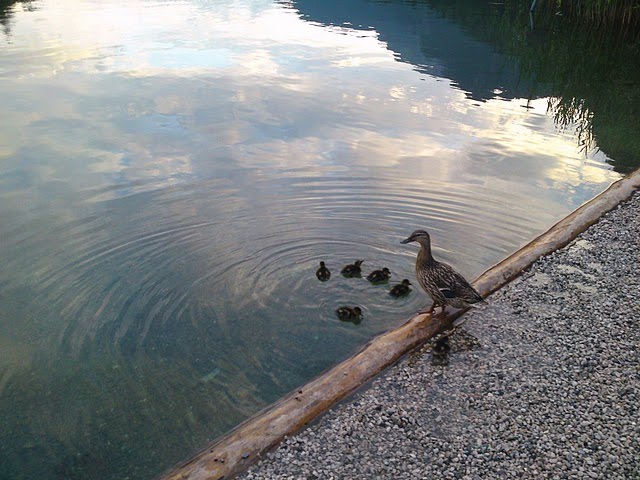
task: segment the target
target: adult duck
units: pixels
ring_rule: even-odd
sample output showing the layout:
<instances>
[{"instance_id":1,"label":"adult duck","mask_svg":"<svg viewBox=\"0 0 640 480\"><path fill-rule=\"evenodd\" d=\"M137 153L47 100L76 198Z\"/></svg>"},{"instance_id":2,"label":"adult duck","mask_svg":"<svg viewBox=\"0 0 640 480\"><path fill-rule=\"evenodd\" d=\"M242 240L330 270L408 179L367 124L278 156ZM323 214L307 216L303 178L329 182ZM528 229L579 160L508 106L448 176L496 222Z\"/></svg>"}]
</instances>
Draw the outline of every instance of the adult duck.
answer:
<instances>
[{"instance_id":1,"label":"adult duck","mask_svg":"<svg viewBox=\"0 0 640 480\"><path fill-rule=\"evenodd\" d=\"M447 306L458 308L465 308L479 302L483 302L483 298L470 284L463 276L458 273L448 264L435 260L431 251L431 242L429 234L424 230L416 230L407 238L399 243L406 244L412 242L420 243L420 250L417 256L415 269L417 278L420 285L433 300L431 307L419 313L433 313L437 307L441 307L443 313Z\"/></svg>"}]
</instances>

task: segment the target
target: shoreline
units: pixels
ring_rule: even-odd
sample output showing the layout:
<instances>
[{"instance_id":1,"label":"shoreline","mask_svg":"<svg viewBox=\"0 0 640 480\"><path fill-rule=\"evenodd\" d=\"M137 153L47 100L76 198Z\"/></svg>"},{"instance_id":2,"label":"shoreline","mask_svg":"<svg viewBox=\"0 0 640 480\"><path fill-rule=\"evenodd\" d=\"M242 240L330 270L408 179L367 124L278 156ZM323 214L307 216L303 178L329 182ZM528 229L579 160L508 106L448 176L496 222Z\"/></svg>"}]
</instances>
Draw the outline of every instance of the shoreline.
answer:
<instances>
[{"instance_id":1,"label":"shoreline","mask_svg":"<svg viewBox=\"0 0 640 480\"><path fill-rule=\"evenodd\" d=\"M400 326L376 337L351 357L267 407L188 459L174 467L160 477L164 480L190 479L195 480L213 480L228 479L245 471L288 438L313 423L335 405L373 381L408 353L414 357L416 348L450 328L456 319L466 312L459 310L449 310L443 315L415 315ZM525 273L536 261L541 262L575 240L577 236L604 218L606 213L618 208L640 191L640 169L610 185L606 190L587 202L524 246L486 271L472 283L485 299ZM461 320L465 321L472 316L467 314Z\"/></svg>"},{"instance_id":2,"label":"shoreline","mask_svg":"<svg viewBox=\"0 0 640 480\"><path fill-rule=\"evenodd\" d=\"M302 478L306 479L435 478L640 478L640 293L640 193L636 192L629 201L620 204L564 247L536 261L522 275L489 297L490 306L465 313L466 322L450 337L451 350L445 359L431 355L432 343L424 345L374 379L365 389L329 411L311 426L293 436L237 477L245 480Z\"/></svg>"}]
</instances>

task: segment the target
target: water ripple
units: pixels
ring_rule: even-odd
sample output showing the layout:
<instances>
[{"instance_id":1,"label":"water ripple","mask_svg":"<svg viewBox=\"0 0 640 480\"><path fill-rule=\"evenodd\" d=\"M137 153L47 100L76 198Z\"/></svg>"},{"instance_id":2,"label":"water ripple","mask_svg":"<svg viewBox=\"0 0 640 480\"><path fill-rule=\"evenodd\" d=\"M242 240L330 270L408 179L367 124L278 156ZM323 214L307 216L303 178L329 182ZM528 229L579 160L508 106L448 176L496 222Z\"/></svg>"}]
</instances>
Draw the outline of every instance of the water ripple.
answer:
<instances>
[{"instance_id":1,"label":"water ripple","mask_svg":"<svg viewBox=\"0 0 640 480\"><path fill-rule=\"evenodd\" d=\"M98 338L117 343L132 335L131 343L139 346L168 330L178 329L185 316L199 305L225 303L220 317L226 319L235 312L257 311L266 318L273 315L285 318L310 317L325 323L334 321L333 310L340 302L361 303L372 319L370 327L374 333L421 306L424 298L418 290L408 300L390 301L384 288L369 286L365 280L346 281L338 275L342 265L363 258L365 271L387 266L393 274L391 283L413 277L413 258L417 250L398 243L415 228L428 228L433 232L434 248L438 257L450 262L467 275L474 275L514 248L514 237L526 240L536 228L518 208L504 209L504 204L518 205L519 195L498 195L486 187L471 185L446 186L438 182L406 184L406 179L390 170L379 176L300 176L300 172L285 172L280 176L257 174L251 178L252 190L246 193L215 180L139 194L108 202L104 215L92 215L55 225L48 235L56 238L56 246L40 241L42 231L27 238L18 226L11 226L13 246L22 252L13 259L17 269L37 279L39 294L62 320L55 318L59 345L79 347ZM329 285L319 284L313 275L321 259L334 271ZM124 221L116 222L116 216L123 216Z\"/></svg>"}]
</instances>

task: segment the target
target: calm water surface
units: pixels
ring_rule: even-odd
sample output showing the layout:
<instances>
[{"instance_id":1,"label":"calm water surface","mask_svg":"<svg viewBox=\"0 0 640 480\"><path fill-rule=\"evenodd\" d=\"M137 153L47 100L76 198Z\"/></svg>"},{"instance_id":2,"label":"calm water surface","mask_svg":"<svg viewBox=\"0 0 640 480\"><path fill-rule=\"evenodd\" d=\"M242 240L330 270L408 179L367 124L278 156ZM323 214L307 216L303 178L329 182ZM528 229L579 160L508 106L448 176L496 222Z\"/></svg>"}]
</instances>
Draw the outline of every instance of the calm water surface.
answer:
<instances>
[{"instance_id":1,"label":"calm water surface","mask_svg":"<svg viewBox=\"0 0 640 480\"><path fill-rule=\"evenodd\" d=\"M573 128L558 129L547 111L548 98L526 100L528 83L518 77L510 61L425 5L357 1L329 2L219 1L103 1L43 0L5 6L0 37L0 105L0 479L150 479L269 403L343 359L376 334L396 326L428 301L418 290L400 301L387 296L388 286L371 286L364 279L342 279L338 269L356 259L364 259L365 272L385 265L391 269L393 282L412 277L415 248L398 243L417 227L431 229L437 255L472 279L619 178L603 152L580 150ZM361 304L365 313L361 325L340 323L332 312L340 304ZM330 282L320 284L313 275L321 259L334 271Z\"/></svg>"}]
</instances>

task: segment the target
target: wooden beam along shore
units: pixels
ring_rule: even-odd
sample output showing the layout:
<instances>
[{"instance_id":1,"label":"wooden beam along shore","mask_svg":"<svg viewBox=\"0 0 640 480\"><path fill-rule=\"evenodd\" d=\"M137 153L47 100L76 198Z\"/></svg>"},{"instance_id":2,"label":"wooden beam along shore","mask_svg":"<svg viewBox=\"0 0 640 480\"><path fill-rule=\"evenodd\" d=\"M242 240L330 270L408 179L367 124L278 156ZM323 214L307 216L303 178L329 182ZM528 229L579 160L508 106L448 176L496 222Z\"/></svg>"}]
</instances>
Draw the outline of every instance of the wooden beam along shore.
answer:
<instances>
[{"instance_id":1,"label":"wooden beam along shore","mask_svg":"<svg viewBox=\"0 0 640 480\"><path fill-rule=\"evenodd\" d=\"M259 459L261 455L275 446L286 436L291 435L401 358L405 354L436 335L450 328L463 311L447 313L433 316L425 314L414 316L399 327L376 337L358 352L294 392L289 394L246 421L189 460L162 476L162 480L216 480L227 479L240 472ZM564 246L597 221L602 215L630 197L640 186L640 169L613 184L605 191L579 208L522 248L486 271L473 283L480 294L485 298L519 275L539 258Z\"/></svg>"}]
</instances>

